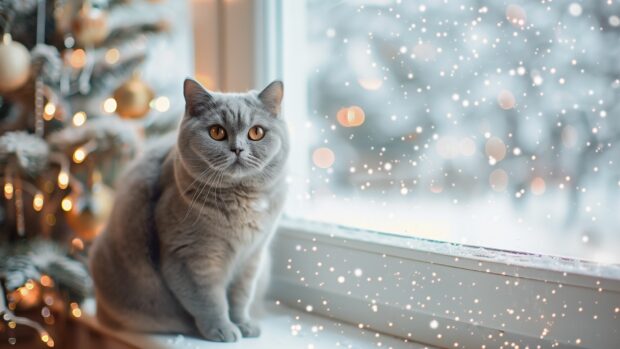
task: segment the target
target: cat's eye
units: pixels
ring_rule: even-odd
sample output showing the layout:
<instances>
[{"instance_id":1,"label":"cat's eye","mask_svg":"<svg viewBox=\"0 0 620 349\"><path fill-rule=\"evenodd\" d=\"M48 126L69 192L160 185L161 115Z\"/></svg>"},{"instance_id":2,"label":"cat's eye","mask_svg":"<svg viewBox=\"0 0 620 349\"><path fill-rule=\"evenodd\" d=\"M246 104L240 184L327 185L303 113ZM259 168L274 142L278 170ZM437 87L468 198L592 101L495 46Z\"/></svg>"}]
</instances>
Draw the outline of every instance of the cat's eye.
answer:
<instances>
[{"instance_id":1,"label":"cat's eye","mask_svg":"<svg viewBox=\"0 0 620 349\"><path fill-rule=\"evenodd\" d=\"M256 141L260 140L264 137L265 133L264 129L260 126L254 126L249 130L248 135L249 139Z\"/></svg>"},{"instance_id":2,"label":"cat's eye","mask_svg":"<svg viewBox=\"0 0 620 349\"><path fill-rule=\"evenodd\" d=\"M220 125L210 126L209 132L210 136L215 140L220 141L226 138L226 132L224 128Z\"/></svg>"}]
</instances>

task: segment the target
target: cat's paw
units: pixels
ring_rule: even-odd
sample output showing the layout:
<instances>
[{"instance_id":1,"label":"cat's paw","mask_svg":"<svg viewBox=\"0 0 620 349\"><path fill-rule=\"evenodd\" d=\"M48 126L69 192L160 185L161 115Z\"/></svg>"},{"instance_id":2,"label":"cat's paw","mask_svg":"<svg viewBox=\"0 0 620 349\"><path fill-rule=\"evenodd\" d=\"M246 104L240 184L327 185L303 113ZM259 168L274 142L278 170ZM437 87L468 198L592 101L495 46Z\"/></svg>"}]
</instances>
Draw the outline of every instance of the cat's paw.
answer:
<instances>
[{"instance_id":1,"label":"cat's paw","mask_svg":"<svg viewBox=\"0 0 620 349\"><path fill-rule=\"evenodd\" d=\"M201 334L209 341L222 342L235 342L239 340L242 336L239 328L234 324L230 322L221 322L221 323L198 326Z\"/></svg>"},{"instance_id":2,"label":"cat's paw","mask_svg":"<svg viewBox=\"0 0 620 349\"><path fill-rule=\"evenodd\" d=\"M249 320L248 320L236 324L240 331L244 338L245 337L256 337L260 336L261 330L260 331L260 327L256 322Z\"/></svg>"}]
</instances>

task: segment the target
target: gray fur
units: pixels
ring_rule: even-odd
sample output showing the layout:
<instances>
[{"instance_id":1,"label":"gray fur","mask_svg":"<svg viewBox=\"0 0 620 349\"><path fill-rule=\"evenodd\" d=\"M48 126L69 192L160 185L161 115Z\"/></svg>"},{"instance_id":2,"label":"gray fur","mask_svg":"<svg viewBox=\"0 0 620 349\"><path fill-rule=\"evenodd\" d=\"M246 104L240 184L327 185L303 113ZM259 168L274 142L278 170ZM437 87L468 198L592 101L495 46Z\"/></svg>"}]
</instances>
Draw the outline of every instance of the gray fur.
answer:
<instances>
[{"instance_id":1,"label":"gray fur","mask_svg":"<svg viewBox=\"0 0 620 349\"><path fill-rule=\"evenodd\" d=\"M228 94L210 93L193 80L186 80L184 87L186 112L180 126L176 143L173 138L163 139L131 166L121 181L112 215L106 230L96 241L91 251L90 264L95 284L99 318L110 325L141 331L198 334L212 341L235 341L241 337L259 336L260 328L250 317L249 310L257 285L257 277L269 257L266 251L284 202L286 189L284 168L289 150L288 131L285 123L279 115L279 107L282 97L282 82L274 82L260 93ZM226 129L228 136L223 142L211 139L208 127L218 123ZM247 136L249 128L258 124L266 130L264 138L253 142ZM244 149L238 155L232 148Z\"/></svg>"}]
</instances>

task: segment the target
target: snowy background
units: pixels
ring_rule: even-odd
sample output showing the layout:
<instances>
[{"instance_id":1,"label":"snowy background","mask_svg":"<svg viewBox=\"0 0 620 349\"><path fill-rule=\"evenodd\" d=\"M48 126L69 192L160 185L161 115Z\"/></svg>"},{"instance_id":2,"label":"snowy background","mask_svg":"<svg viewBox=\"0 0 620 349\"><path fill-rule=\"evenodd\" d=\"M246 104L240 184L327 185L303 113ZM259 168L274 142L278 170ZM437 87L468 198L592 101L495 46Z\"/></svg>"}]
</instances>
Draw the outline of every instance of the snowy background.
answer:
<instances>
[{"instance_id":1,"label":"snowy background","mask_svg":"<svg viewBox=\"0 0 620 349\"><path fill-rule=\"evenodd\" d=\"M620 227L620 66L620 4L616 1L413 1L363 0L333 1L307 0L308 117L303 126L309 136L307 194L296 198L302 202L288 214L346 225L469 244L619 263Z\"/></svg>"}]
</instances>

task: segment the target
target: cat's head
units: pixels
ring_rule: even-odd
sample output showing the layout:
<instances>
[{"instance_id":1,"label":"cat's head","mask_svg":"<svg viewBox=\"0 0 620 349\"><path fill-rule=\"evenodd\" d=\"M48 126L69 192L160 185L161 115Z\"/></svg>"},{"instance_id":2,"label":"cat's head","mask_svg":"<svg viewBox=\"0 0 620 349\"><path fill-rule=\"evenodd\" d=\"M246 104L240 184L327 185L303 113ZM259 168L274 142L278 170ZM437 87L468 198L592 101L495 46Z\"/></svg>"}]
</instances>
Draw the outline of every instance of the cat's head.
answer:
<instances>
[{"instance_id":1,"label":"cat's head","mask_svg":"<svg viewBox=\"0 0 620 349\"><path fill-rule=\"evenodd\" d=\"M194 80L186 79L184 83L184 93L186 104L185 115L181 124L178 141L178 149L184 162L192 174L205 178L209 175L217 174L223 180L234 183L241 182L248 185L264 185L281 176L289 150L288 132L286 124L280 114L280 107L283 96L283 83L275 80L260 92L252 91L245 93L217 93L208 91Z\"/></svg>"}]
</instances>

